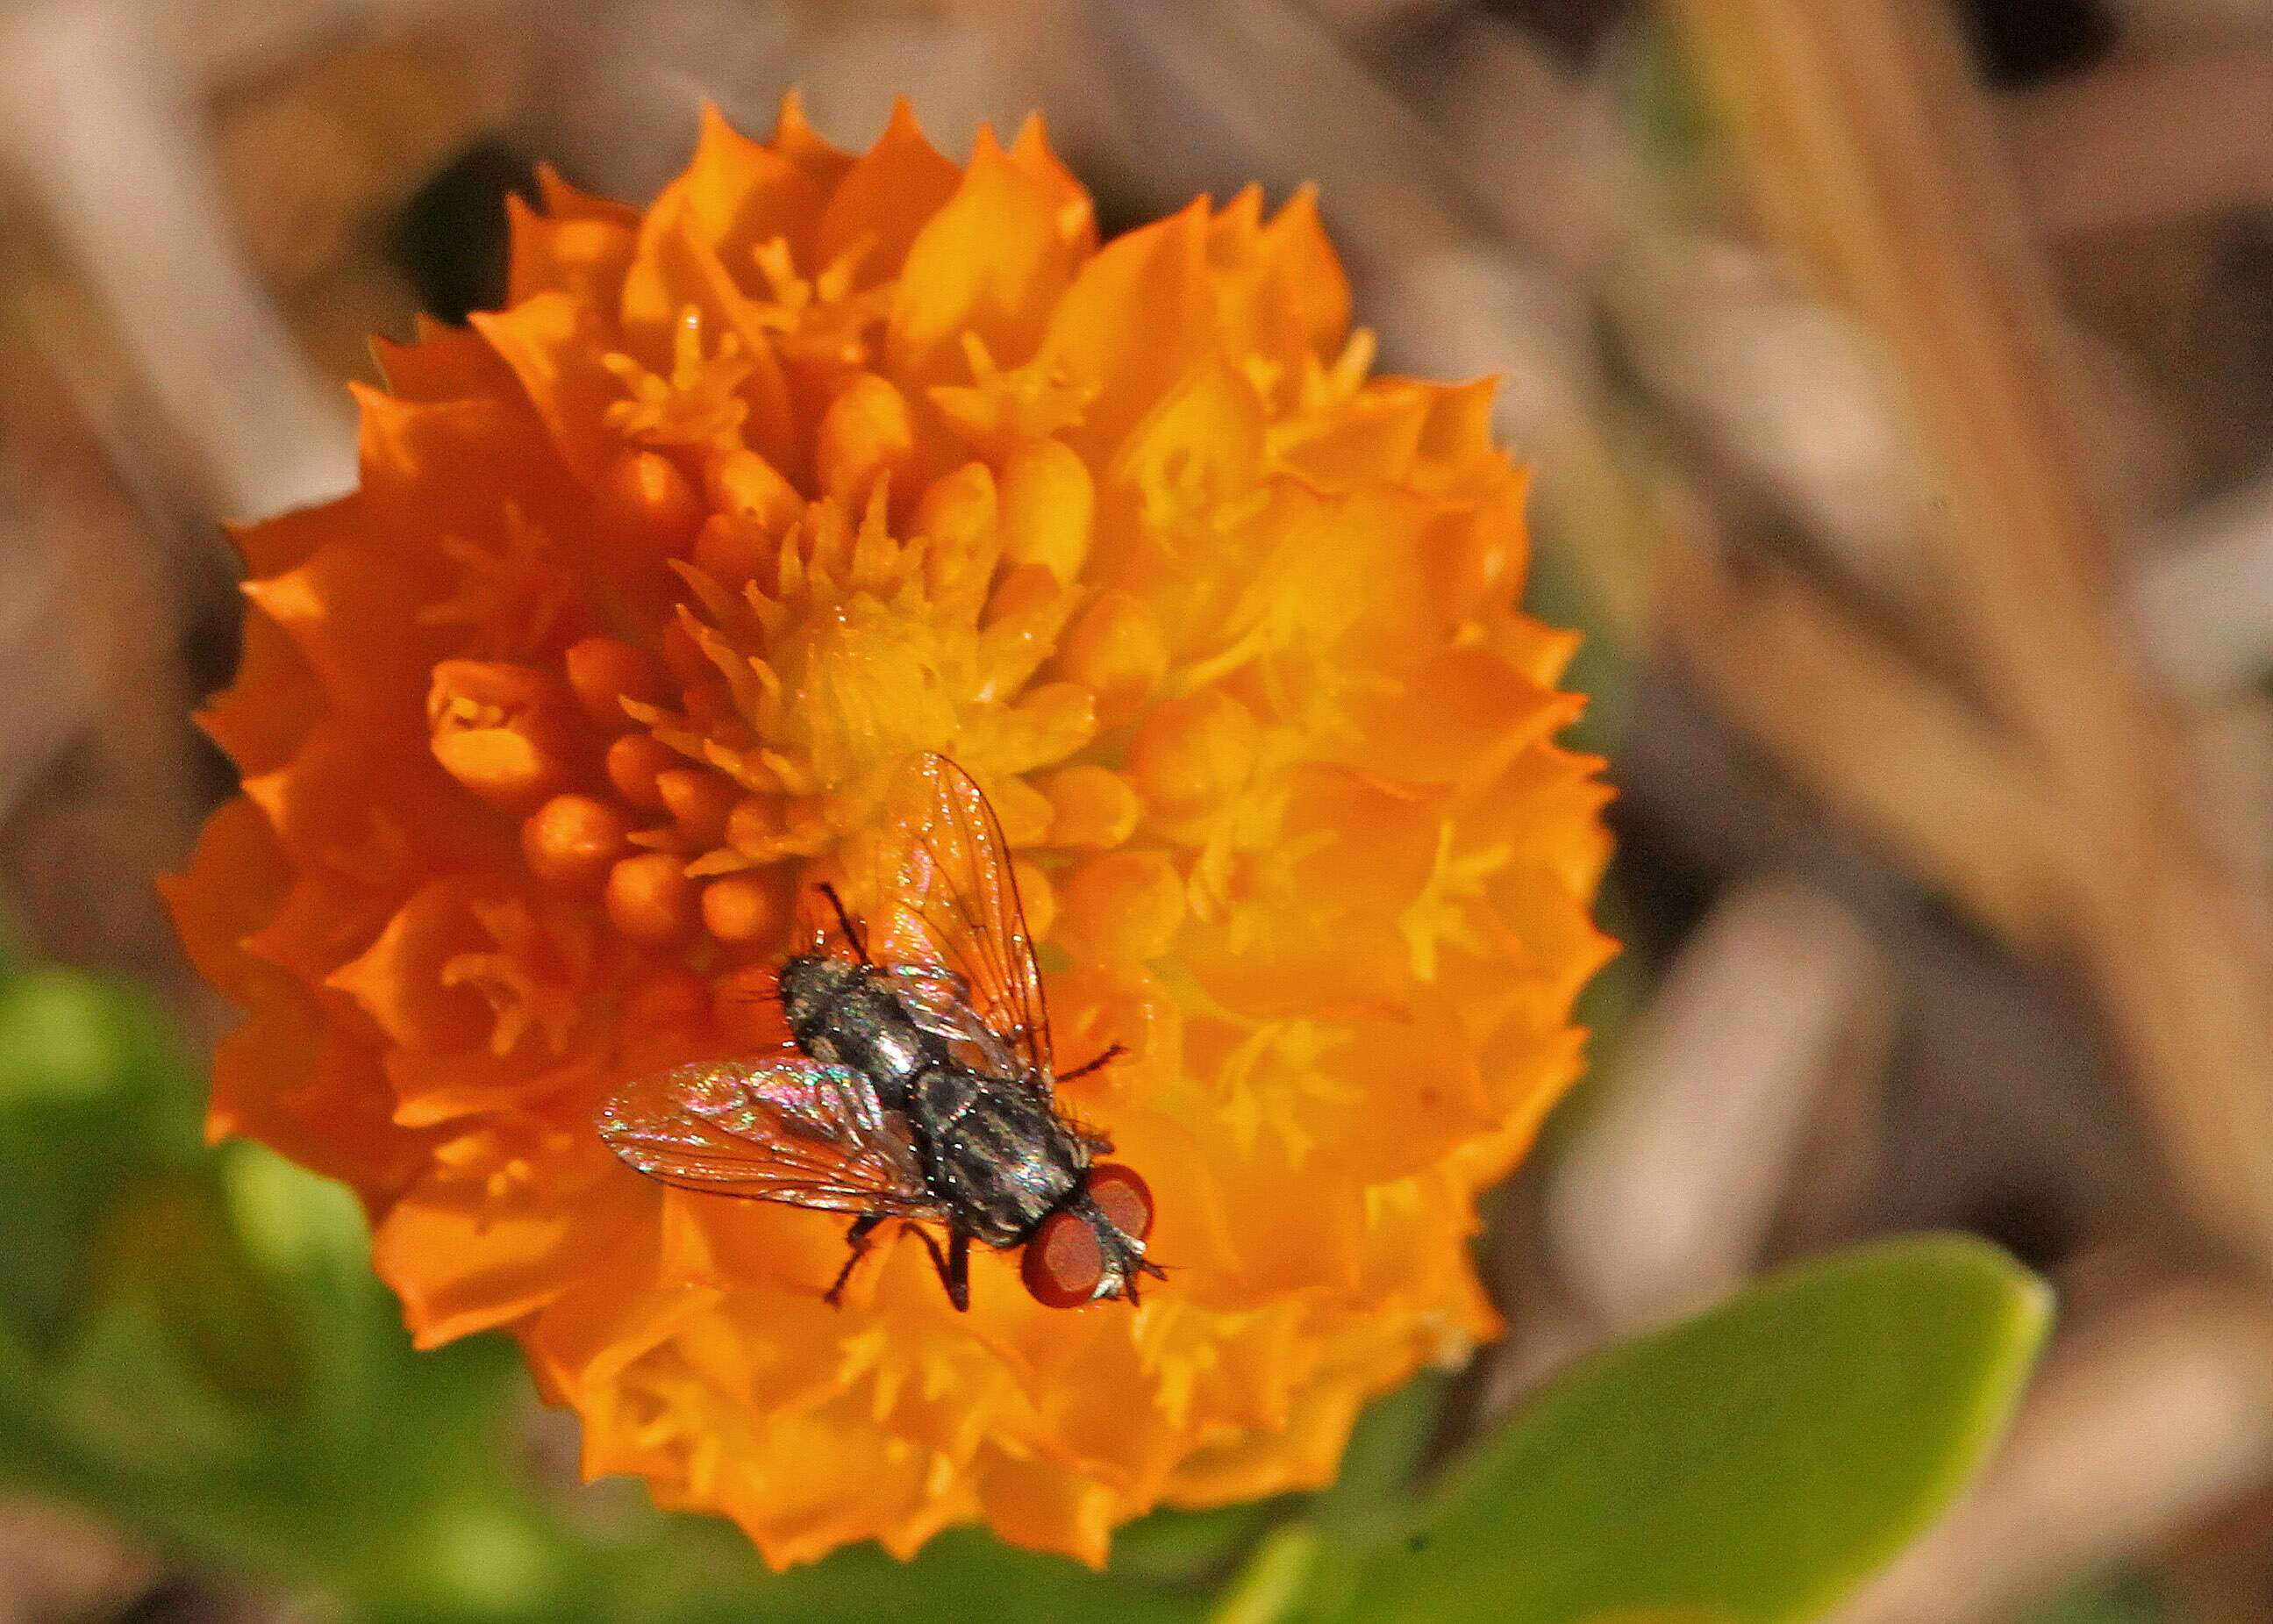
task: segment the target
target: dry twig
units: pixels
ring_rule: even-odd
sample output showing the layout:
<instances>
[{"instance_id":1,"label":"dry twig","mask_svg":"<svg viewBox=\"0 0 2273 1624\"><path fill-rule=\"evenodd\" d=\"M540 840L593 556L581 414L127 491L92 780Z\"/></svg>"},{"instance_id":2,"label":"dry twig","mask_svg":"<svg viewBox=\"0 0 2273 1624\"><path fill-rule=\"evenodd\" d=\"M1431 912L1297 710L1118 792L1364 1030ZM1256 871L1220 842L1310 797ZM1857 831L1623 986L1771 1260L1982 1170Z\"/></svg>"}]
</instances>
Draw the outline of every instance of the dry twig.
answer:
<instances>
[{"instance_id":1,"label":"dry twig","mask_svg":"<svg viewBox=\"0 0 2273 1624\"><path fill-rule=\"evenodd\" d=\"M1878 695L1841 696L1849 712L1762 735L1792 772L1857 808L1868 825L1907 848L1949 854L1928 877L1955 886L1977 873L1999 882L1958 893L2000 928L2041 923L2022 944L2074 959L2130 1057L2148 1115L2199 1219L2267 1275L2273 1272L2273 940L2263 906L2225 863L2169 704L2153 688L2117 581L2117 562L2074 401L2078 380L2039 267L2021 239L1986 113L1941 11L1920 0L1860 0L1832 8L1791 0L1684 0L1678 4L1712 101L1729 124L1772 235L1872 328L1893 361L1945 500L1924 536L1971 688L1995 722L1994 749L1960 777L1914 787L1863 759L1887 753L1882 734L1848 731L1864 711L1918 722L1924 679L1883 669ZM2046 787L2032 839L2014 817L2031 816L2028 798L1993 794L1979 827L1948 799L2000 757L2020 761ZM1730 692L1748 717L1832 697L1825 687L1741 693ZM1999 851L2011 843L2042 853L2017 862Z\"/></svg>"},{"instance_id":2,"label":"dry twig","mask_svg":"<svg viewBox=\"0 0 2273 1624\"><path fill-rule=\"evenodd\" d=\"M1835 812L1884 842L1911 873L1960 900L1985 928L2037 957L2056 951L2059 938L2065 824L2037 778L1958 699L1781 565L1748 560L1741 568L1694 515L1669 515L1656 562L1667 630L1681 656L1717 702Z\"/></svg>"},{"instance_id":3,"label":"dry twig","mask_svg":"<svg viewBox=\"0 0 2273 1624\"><path fill-rule=\"evenodd\" d=\"M2273 202L2273 153L2264 136L2273 119L2273 54L2258 49L2122 63L2016 96L2003 111L2015 177L2040 229L2072 233Z\"/></svg>"}]
</instances>

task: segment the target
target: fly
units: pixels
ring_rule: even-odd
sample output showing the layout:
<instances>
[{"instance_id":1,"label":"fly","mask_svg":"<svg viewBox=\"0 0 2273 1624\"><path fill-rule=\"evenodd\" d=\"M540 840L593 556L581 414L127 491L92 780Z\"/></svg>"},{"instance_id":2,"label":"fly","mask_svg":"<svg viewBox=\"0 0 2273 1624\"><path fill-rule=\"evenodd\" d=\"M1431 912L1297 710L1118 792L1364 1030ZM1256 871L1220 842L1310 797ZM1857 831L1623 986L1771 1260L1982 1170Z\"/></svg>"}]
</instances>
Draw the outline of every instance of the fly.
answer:
<instances>
[{"instance_id":1,"label":"fly","mask_svg":"<svg viewBox=\"0 0 2273 1624\"><path fill-rule=\"evenodd\" d=\"M852 1214L847 1259L825 1296L834 1304L881 1225L900 1219L922 1238L955 1308L968 1310L970 1244L1022 1250L1021 1277L1038 1301L1057 1308L1137 1294L1138 1275L1162 1274L1144 1254L1154 1213L1148 1185L1132 1169L1100 1159L1112 1146L1056 1108L1054 1084L1107 1064L1120 1046L1062 1075L1055 1071L1044 993L998 819L971 777L945 756L927 753L900 771L888 796L875 914L864 931L830 884L814 888L829 906L804 950L782 964L777 982L793 1045L751 1061L694 1064L635 1081L601 1110L599 1133L635 1169L672 1186ZM832 916L844 951L832 951L827 927ZM927 1226L946 1231L944 1251Z\"/></svg>"}]
</instances>

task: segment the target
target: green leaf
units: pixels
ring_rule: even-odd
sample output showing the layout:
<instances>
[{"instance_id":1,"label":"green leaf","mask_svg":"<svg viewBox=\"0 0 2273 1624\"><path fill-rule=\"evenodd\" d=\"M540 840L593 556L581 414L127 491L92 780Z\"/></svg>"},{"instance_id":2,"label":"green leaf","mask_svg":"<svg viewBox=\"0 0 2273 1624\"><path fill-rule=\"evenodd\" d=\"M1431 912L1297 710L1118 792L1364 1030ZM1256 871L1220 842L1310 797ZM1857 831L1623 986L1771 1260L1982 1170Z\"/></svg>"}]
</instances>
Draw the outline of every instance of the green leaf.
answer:
<instances>
[{"instance_id":1,"label":"green leaf","mask_svg":"<svg viewBox=\"0 0 2273 1624\"><path fill-rule=\"evenodd\" d=\"M12 1330L44 1354L56 1350L86 1304L101 1237L114 1203L161 1162L171 1165L197 1152L197 1103L176 1043L161 1012L147 999L79 972L47 968L0 978L0 1231L11 1238L0 1253L0 1330Z\"/></svg>"},{"instance_id":2,"label":"green leaf","mask_svg":"<svg viewBox=\"0 0 2273 1624\"><path fill-rule=\"evenodd\" d=\"M1563 1624L1601 1618L1716 1619L1752 1624L1814 1618L1900 1549L1961 1487L1999 1432L2021 1388L2048 1319L2049 1293L2003 1252L1966 1237L1922 1237L1871 1245L1794 1270L1696 1320L1597 1356L1553 1386L1531 1409L1447 1478L1403 1538L1379 1550L1361 1578L1351 1616L1371 1621L1492 1620L1495 1624Z\"/></svg>"}]
</instances>

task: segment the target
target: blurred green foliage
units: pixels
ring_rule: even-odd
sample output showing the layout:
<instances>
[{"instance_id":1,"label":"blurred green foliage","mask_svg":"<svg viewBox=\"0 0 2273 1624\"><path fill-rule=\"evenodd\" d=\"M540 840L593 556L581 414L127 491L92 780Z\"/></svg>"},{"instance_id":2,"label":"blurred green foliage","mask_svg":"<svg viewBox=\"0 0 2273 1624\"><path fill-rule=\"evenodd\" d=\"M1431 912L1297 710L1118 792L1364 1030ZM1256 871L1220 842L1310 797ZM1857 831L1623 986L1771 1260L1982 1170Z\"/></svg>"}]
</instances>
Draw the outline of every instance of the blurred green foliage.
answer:
<instances>
[{"instance_id":1,"label":"blurred green foliage","mask_svg":"<svg viewBox=\"0 0 2273 1624\"><path fill-rule=\"evenodd\" d=\"M1595 1358L1422 1492L1414 1488L1443 1406L1444 1379L1417 1380L1367 1414L1333 1490L1221 1513L1155 1515L1123 1530L1106 1573L1004 1547L977 1530L946 1534L906 1565L866 1547L776 1576L727 1523L654 1513L627 1485L579 1487L541 1462L548 1426L509 1341L485 1336L425 1354L411 1349L394 1301L371 1274L363 1214L347 1192L251 1145L202 1145L199 1079L169 1021L145 998L74 972L0 967L0 1478L86 1504L151 1536L185 1560L289 1586L345 1619L700 1620L1279 1620L1796 1619L1891 1551L1952 1491L1995 1432L2043 1320L2042 1292L2001 1256L1962 1240L1909 1243L1854 1254L1769 1285L1710 1316Z\"/></svg>"},{"instance_id":2,"label":"blurred green foliage","mask_svg":"<svg viewBox=\"0 0 2273 1624\"><path fill-rule=\"evenodd\" d=\"M2031 1616L2030 1624L2172 1624L2179 1616L2149 1578L2142 1573L2127 1569L2106 1574L2068 1592Z\"/></svg>"}]
</instances>

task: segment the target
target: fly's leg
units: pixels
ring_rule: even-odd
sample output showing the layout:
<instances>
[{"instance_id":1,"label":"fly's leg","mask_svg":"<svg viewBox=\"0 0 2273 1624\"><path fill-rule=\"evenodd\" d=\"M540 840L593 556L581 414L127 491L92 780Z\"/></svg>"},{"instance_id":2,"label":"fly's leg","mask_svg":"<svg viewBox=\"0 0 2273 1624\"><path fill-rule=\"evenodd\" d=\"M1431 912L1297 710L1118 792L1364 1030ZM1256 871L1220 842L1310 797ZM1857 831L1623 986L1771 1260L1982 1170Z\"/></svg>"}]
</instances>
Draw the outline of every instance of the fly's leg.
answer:
<instances>
[{"instance_id":1,"label":"fly's leg","mask_svg":"<svg viewBox=\"0 0 2273 1624\"><path fill-rule=\"evenodd\" d=\"M841 1293L854 1268L870 1248L869 1237L873 1231L886 1221L887 1214L881 1213L868 1213L857 1219L849 1229L846 1238L850 1248L850 1254L833 1284L824 1295L824 1300L833 1306L841 1306Z\"/></svg>"},{"instance_id":2,"label":"fly's leg","mask_svg":"<svg viewBox=\"0 0 2273 1624\"><path fill-rule=\"evenodd\" d=\"M1138 1281L1141 1275L1148 1274L1164 1281L1167 1278L1166 1271L1156 1264L1140 1259L1135 1270L1125 1274L1121 1282L1121 1293L1132 1307L1139 1305Z\"/></svg>"},{"instance_id":3,"label":"fly's leg","mask_svg":"<svg viewBox=\"0 0 2273 1624\"><path fill-rule=\"evenodd\" d=\"M1073 1070L1058 1073L1055 1080L1062 1082L1083 1076L1099 1069L1128 1053L1124 1045L1115 1041L1099 1055Z\"/></svg>"},{"instance_id":4,"label":"fly's leg","mask_svg":"<svg viewBox=\"0 0 2273 1624\"><path fill-rule=\"evenodd\" d=\"M953 1233L945 1254L928 1231L917 1228L915 1231L925 1244L952 1304L959 1312L967 1312L969 1308L968 1262L970 1237L959 1231Z\"/></svg>"},{"instance_id":5,"label":"fly's leg","mask_svg":"<svg viewBox=\"0 0 2273 1624\"><path fill-rule=\"evenodd\" d=\"M848 911L832 883L821 882L817 888L827 898L836 913L844 935L863 965L871 964L863 934L855 925Z\"/></svg>"},{"instance_id":6,"label":"fly's leg","mask_svg":"<svg viewBox=\"0 0 2273 1624\"><path fill-rule=\"evenodd\" d=\"M948 1269L944 1277L950 1298L959 1312L968 1312L970 1298L968 1267L970 1237L959 1232L952 1237L949 1248Z\"/></svg>"}]
</instances>

